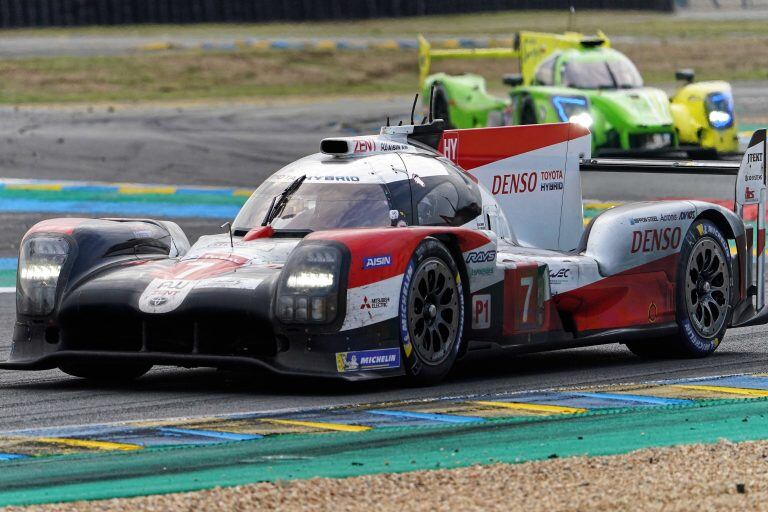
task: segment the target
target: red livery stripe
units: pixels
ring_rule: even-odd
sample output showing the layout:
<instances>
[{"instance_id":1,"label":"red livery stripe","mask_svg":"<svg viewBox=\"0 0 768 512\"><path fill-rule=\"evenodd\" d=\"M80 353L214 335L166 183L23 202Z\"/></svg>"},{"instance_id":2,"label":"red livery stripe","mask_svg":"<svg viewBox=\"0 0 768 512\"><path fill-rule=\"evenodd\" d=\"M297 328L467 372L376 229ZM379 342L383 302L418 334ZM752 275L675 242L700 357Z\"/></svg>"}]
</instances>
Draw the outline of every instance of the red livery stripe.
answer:
<instances>
[{"instance_id":1,"label":"red livery stripe","mask_svg":"<svg viewBox=\"0 0 768 512\"><path fill-rule=\"evenodd\" d=\"M490 239L482 233L464 228L438 227L406 227L404 228L383 228L330 230L310 234L306 239L317 240L333 240L342 243L348 247L351 255L348 288L359 287L393 277L403 273L415 249L422 240L428 236L448 233L457 239L462 252L466 252L489 243ZM364 269L366 257L390 256L390 263Z\"/></svg>"},{"instance_id":2,"label":"red livery stripe","mask_svg":"<svg viewBox=\"0 0 768 512\"><path fill-rule=\"evenodd\" d=\"M675 278L680 254L675 253L618 274L607 277L589 285L557 295L553 299L560 311L570 312L573 316L573 322L578 332L585 332L671 322L675 321Z\"/></svg>"},{"instance_id":3,"label":"red livery stripe","mask_svg":"<svg viewBox=\"0 0 768 512\"><path fill-rule=\"evenodd\" d=\"M462 168L468 170L497 161L584 136L590 134L587 129L579 125L567 123L498 127L455 130L448 130L444 132L437 149Z\"/></svg>"}]
</instances>

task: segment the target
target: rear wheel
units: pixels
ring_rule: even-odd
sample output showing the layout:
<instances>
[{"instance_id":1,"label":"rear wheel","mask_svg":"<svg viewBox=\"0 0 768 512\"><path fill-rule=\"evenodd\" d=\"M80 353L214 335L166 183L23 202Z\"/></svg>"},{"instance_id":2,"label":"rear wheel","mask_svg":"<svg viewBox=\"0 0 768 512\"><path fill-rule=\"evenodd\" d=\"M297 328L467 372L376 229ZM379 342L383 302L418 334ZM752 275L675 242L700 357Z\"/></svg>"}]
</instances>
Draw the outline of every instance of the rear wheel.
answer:
<instances>
[{"instance_id":1,"label":"rear wheel","mask_svg":"<svg viewBox=\"0 0 768 512\"><path fill-rule=\"evenodd\" d=\"M632 352L643 357L702 357L713 353L720 344L731 318L733 303L733 281L732 262L727 242L720 230L709 220L697 220L690 228L683 242L677 276L676 313L679 332L672 336L653 340L632 342L627 345Z\"/></svg>"},{"instance_id":2,"label":"rear wheel","mask_svg":"<svg viewBox=\"0 0 768 512\"><path fill-rule=\"evenodd\" d=\"M458 354L462 339L465 312L463 290L457 267L450 253L444 245L435 239L427 238L416 250L404 277L400 303L400 329L406 370L412 382L421 385L435 384L444 378L453 366Z\"/></svg>"},{"instance_id":3,"label":"rear wheel","mask_svg":"<svg viewBox=\"0 0 768 512\"><path fill-rule=\"evenodd\" d=\"M59 366L60 370L72 376L93 380L108 382L118 382L131 381L145 374L152 368L152 364L142 363L64 363Z\"/></svg>"}]
</instances>

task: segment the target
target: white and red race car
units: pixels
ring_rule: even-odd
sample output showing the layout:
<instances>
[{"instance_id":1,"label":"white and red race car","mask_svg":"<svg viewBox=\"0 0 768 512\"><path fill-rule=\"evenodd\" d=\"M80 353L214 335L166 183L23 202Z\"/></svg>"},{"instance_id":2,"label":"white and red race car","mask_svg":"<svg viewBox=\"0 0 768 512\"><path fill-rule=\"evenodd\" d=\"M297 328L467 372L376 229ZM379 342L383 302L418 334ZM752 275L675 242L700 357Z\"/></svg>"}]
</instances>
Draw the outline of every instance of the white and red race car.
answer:
<instances>
[{"instance_id":1,"label":"white and red race car","mask_svg":"<svg viewBox=\"0 0 768 512\"><path fill-rule=\"evenodd\" d=\"M628 204L607 210L583 226L580 168L602 166L589 158L591 134L578 124L561 124L443 131L440 120L426 125L386 126L379 135L323 139L320 152L289 164L262 183L236 217L229 233L205 236L192 246L175 223L138 219L57 219L36 224L24 237L20 249L13 355L0 368L33 370L58 367L71 374L91 378L133 378L155 365L266 368L279 373L358 379L404 375L427 384L443 378L461 355L472 348L526 352L619 342L641 356L706 356L719 346L727 327L767 321L764 305L765 130L756 131L737 173L735 211L701 201L675 200ZM743 221L744 204L758 204L757 258L752 257L753 231ZM670 170L708 171L705 164L689 163Z\"/></svg>"}]
</instances>

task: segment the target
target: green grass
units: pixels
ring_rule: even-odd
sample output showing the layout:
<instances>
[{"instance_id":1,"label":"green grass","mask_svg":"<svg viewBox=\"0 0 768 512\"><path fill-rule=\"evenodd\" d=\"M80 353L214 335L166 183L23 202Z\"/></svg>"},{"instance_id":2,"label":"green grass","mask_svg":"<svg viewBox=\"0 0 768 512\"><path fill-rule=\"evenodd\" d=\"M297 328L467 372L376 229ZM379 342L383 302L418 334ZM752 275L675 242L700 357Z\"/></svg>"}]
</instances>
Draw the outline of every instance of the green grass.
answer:
<instances>
[{"instance_id":1,"label":"green grass","mask_svg":"<svg viewBox=\"0 0 768 512\"><path fill-rule=\"evenodd\" d=\"M259 52L250 49L228 52L207 52L195 51L101 57L40 57L0 61L0 75L4 77L0 87L0 104L37 103L213 99L224 99L250 97L317 96L340 94L366 94L380 92L410 92L416 88L415 55L403 55L384 52L357 53L289 52Z\"/></svg>"},{"instance_id":2,"label":"green grass","mask_svg":"<svg viewBox=\"0 0 768 512\"><path fill-rule=\"evenodd\" d=\"M203 37L344 37L363 36L367 37L412 36L418 34L456 36L509 36L519 30L565 31L569 26L569 17L566 11L505 11L489 13L369 20L347 22L230 24L159 25L105 26L74 28L18 29L0 31L0 37L14 37L47 36L60 37L83 36L127 36L168 37L180 36ZM765 35L765 20L691 20L663 13L646 13L635 11L577 11L572 26L574 30L590 32L600 29L619 35L662 37L687 37L700 38Z\"/></svg>"},{"instance_id":3,"label":"green grass","mask_svg":"<svg viewBox=\"0 0 768 512\"><path fill-rule=\"evenodd\" d=\"M106 57L42 57L0 60L0 104L81 103L251 99L285 97L351 96L381 93L413 93L417 88L416 54L412 51L322 52L236 50L227 52L179 51L134 54ZM766 79L768 75L763 63L768 61L768 44L752 44L747 46L733 42L692 41L616 45L637 64L648 84L673 82L675 68L695 67L700 79ZM435 65L432 70L452 73L475 72L487 77L490 90L497 94L505 94L499 77L518 68L516 60L444 61Z\"/></svg>"},{"instance_id":4,"label":"green grass","mask_svg":"<svg viewBox=\"0 0 768 512\"><path fill-rule=\"evenodd\" d=\"M42 57L0 60L0 104L79 103L251 99L299 96L349 96L379 93L413 93L417 87L417 63L415 51L326 52L266 51L242 49L230 51L175 51L125 54L120 56ZM634 41L619 38L615 45L635 62L649 84L673 82L676 68L694 67L700 79L752 80L768 79L768 36L763 21L739 20L709 21L689 20L670 15L629 12L578 12L574 27L589 33L602 27L610 36L650 36ZM419 31L429 35L482 36L508 36L520 29L560 31L566 28L567 17L564 13L528 11L331 23L100 27L69 29L15 30L0 31L0 37L107 35L174 37L186 36L217 37L276 37L415 36ZM453 73L474 72L487 76L490 90L503 95L499 77L518 68L515 60L473 61L436 62L433 70Z\"/></svg>"}]
</instances>

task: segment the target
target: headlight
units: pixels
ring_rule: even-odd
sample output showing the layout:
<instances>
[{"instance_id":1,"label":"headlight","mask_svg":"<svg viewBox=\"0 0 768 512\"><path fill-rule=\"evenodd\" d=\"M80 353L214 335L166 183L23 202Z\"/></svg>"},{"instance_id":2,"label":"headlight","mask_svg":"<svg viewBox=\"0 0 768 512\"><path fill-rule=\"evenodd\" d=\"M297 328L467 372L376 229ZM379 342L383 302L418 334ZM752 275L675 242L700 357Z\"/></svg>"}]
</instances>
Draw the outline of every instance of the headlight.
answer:
<instances>
[{"instance_id":1,"label":"headlight","mask_svg":"<svg viewBox=\"0 0 768 512\"><path fill-rule=\"evenodd\" d=\"M734 121L733 110L733 100L730 92L718 92L709 94L705 100L705 106L707 113L709 122L712 127L718 129L724 129L732 126Z\"/></svg>"},{"instance_id":2,"label":"headlight","mask_svg":"<svg viewBox=\"0 0 768 512\"><path fill-rule=\"evenodd\" d=\"M342 264L342 253L337 247L326 245L310 245L298 246L285 265L278 289L277 304L277 316L283 323L329 323L336 319L338 309L339 283Z\"/></svg>"},{"instance_id":3,"label":"headlight","mask_svg":"<svg viewBox=\"0 0 768 512\"><path fill-rule=\"evenodd\" d=\"M569 122L579 124L585 128L589 129L593 123L593 119L591 115L585 111L581 113L572 115L569 119Z\"/></svg>"},{"instance_id":4,"label":"headlight","mask_svg":"<svg viewBox=\"0 0 768 512\"><path fill-rule=\"evenodd\" d=\"M65 239L56 237L38 236L25 240L20 250L18 283L19 285L17 307L20 313L31 315L48 315L54 310L58 282L61 271L70 249L69 243Z\"/></svg>"},{"instance_id":5,"label":"headlight","mask_svg":"<svg viewBox=\"0 0 768 512\"><path fill-rule=\"evenodd\" d=\"M589 111L589 106L586 98L582 97L556 96L552 96L552 103L557 113L560 120L564 122L572 122L588 128L593 124L593 119Z\"/></svg>"}]
</instances>

